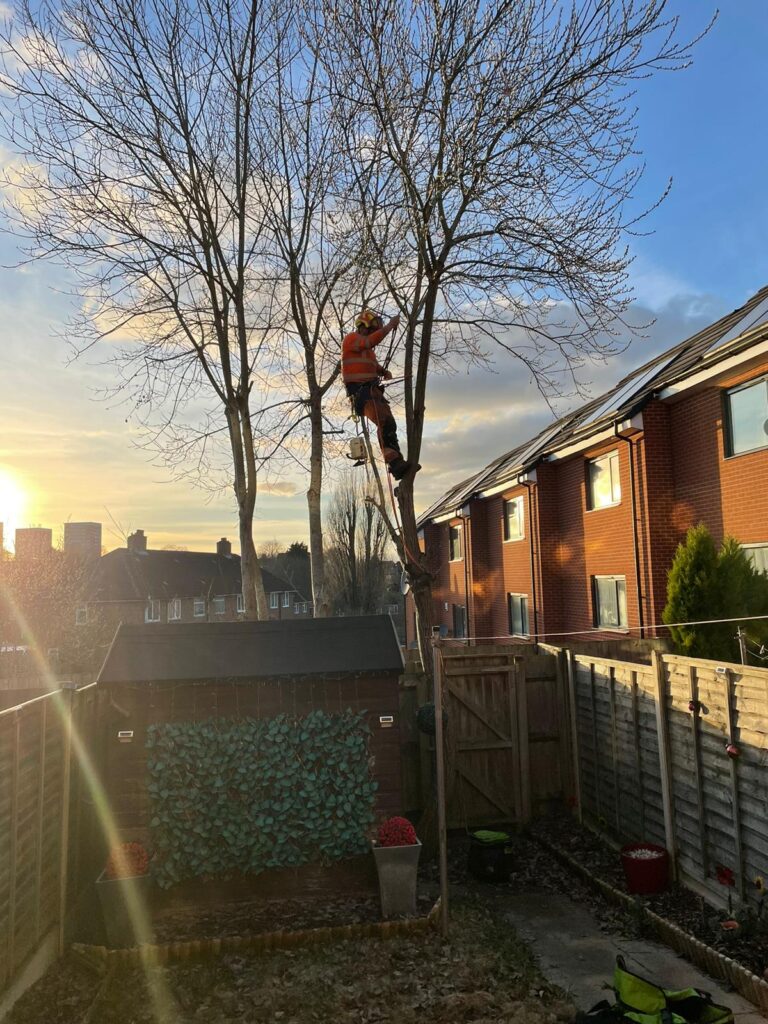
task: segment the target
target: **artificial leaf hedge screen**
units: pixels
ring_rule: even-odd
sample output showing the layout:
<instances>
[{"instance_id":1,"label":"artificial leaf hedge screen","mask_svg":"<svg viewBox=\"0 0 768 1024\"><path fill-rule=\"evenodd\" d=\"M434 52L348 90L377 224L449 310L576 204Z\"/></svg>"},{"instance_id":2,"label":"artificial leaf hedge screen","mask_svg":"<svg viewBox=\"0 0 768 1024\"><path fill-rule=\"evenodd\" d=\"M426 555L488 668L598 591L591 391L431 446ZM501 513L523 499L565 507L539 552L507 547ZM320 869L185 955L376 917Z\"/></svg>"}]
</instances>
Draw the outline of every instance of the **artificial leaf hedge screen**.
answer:
<instances>
[{"instance_id":1,"label":"artificial leaf hedge screen","mask_svg":"<svg viewBox=\"0 0 768 1024\"><path fill-rule=\"evenodd\" d=\"M282 714L270 719L210 719L198 722L155 724L148 729L148 784L152 813L150 825L155 856L153 871L159 884L166 888L187 878L237 873L257 873L270 867L293 867L314 862L331 862L367 850L366 832L373 820L377 784L372 777L368 750L370 730L363 713L328 714L317 709L301 719Z\"/></svg>"}]
</instances>

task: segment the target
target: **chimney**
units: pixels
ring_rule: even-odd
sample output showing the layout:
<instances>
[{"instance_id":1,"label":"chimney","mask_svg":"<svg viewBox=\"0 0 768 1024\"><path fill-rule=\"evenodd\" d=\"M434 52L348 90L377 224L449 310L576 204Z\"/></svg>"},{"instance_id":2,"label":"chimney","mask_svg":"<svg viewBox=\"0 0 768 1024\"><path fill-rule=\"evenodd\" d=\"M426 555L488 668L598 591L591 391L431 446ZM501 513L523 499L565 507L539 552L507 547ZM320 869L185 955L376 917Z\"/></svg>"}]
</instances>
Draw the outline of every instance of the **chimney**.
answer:
<instances>
[{"instance_id":1,"label":"chimney","mask_svg":"<svg viewBox=\"0 0 768 1024\"><path fill-rule=\"evenodd\" d=\"M147 548L147 539L143 530L137 530L127 538L127 550L134 552L146 552Z\"/></svg>"},{"instance_id":2,"label":"chimney","mask_svg":"<svg viewBox=\"0 0 768 1024\"><path fill-rule=\"evenodd\" d=\"M226 538L222 538L217 542L216 551L218 556L231 557L232 550L231 543Z\"/></svg>"}]
</instances>

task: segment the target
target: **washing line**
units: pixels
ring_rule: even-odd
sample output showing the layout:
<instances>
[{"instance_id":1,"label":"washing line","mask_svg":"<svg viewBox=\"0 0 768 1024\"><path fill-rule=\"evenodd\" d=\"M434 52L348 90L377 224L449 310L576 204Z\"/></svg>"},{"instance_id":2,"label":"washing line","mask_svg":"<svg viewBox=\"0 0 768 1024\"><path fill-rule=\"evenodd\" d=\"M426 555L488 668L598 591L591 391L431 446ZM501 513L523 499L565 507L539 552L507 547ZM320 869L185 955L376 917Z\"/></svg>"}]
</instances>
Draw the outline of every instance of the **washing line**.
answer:
<instances>
[{"instance_id":1,"label":"washing line","mask_svg":"<svg viewBox=\"0 0 768 1024\"><path fill-rule=\"evenodd\" d=\"M642 630L664 629L697 625L740 623L752 621L763 621L768 620L768 615L756 615L754 616L741 616L730 618L699 620L672 623L650 624L645 624L641 627L622 627L618 629L610 627L590 627L578 630L557 632L549 631L542 633L526 633L523 639L536 640L554 637L577 636L594 633L614 633L620 636L626 633ZM494 636L472 636L449 639L459 642L470 640L501 640L508 641L514 638L509 634Z\"/></svg>"}]
</instances>

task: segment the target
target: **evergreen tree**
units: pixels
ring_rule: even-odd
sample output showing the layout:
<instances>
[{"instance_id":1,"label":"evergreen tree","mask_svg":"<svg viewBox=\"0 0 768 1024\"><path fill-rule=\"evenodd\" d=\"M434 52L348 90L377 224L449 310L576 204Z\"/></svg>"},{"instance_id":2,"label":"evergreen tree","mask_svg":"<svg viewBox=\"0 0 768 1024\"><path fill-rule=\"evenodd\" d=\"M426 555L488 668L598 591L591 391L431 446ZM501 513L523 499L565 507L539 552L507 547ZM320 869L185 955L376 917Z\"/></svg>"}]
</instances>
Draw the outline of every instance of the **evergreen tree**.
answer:
<instances>
[{"instance_id":1,"label":"evergreen tree","mask_svg":"<svg viewBox=\"0 0 768 1024\"><path fill-rule=\"evenodd\" d=\"M685 542L679 546L668 575L667 603L662 618L665 623L698 622L702 620L727 619L768 614L768 576L756 570L748 556L735 538L726 536L718 553L711 535L702 523L688 531ZM670 631L677 653L687 656L719 660L740 661L737 638L738 622L671 627ZM768 623L746 621L742 626L750 638L761 643L768 642Z\"/></svg>"}]
</instances>

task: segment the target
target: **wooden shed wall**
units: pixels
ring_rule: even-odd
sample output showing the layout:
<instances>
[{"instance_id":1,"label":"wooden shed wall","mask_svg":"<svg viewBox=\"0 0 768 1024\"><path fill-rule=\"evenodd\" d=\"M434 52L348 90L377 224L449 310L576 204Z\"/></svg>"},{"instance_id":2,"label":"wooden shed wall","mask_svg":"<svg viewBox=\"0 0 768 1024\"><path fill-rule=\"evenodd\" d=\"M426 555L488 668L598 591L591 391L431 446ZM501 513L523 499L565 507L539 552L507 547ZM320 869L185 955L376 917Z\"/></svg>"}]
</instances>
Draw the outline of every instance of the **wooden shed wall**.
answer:
<instances>
[{"instance_id":1,"label":"wooden shed wall","mask_svg":"<svg viewBox=\"0 0 768 1024\"><path fill-rule=\"evenodd\" d=\"M156 723L198 721L213 717L242 718L270 718L282 713L300 717L317 709L336 714L348 709L356 712L365 711L371 728L370 751L373 761L373 773L378 785L376 812L381 817L402 813L402 798L398 676L392 675L362 678L312 679L281 681L191 682L124 684L106 684L111 700L111 714L108 719L105 749L105 781L117 822L128 838L141 835L148 826L149 818L146 767L146 736L148 727ZM118 731L134 730L133 741L125 743L118 741ZM378 718L383 715L393 715L393 727L381 728Z\"/></svg>"}]
</instances>

